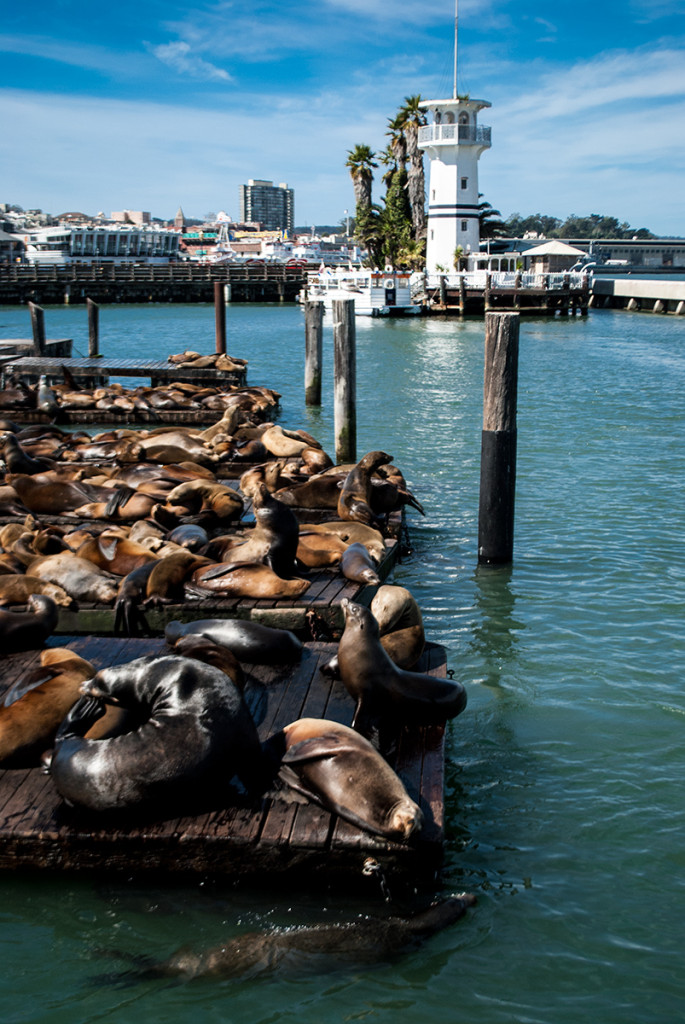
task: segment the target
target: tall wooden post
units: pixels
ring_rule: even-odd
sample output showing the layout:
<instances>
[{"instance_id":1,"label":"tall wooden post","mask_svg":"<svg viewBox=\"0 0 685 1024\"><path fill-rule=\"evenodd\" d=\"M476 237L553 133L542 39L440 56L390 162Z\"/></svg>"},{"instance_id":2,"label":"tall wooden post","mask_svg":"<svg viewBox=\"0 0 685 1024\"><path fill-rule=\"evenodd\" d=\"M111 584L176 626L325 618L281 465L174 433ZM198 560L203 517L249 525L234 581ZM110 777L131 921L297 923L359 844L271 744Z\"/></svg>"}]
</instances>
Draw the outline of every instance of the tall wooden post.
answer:
<instances>
[{"instance_id":1,"label":"tall wooden post","mask_svg":"<svg viewBox=\"0 0 685 1024\"><path fill-rule=\"evenodd\" d=\"M304 304L305 320L305 405L321 406L322 377L323 305L322 300L311 300L307 299Z\"/></svg>"},{"instance_id":2,"label":"tall wooden post","mask_svg":"<svg viewBox=\"0 0 685 1024\"><path fill-rule=\"evenodd\" d=\"M99 358L99 306L91 298L86 299L88 318L89 339L88 358Z\"/></svg>"},{"instance_id":3,"label":"tall wooden post","mask_svg":"<svg viewBox=\"0 0 685 1024\"><path fill-rule=\"evenodd\" d=\"M224 288L223 283L214 282L215 331L215 348L216 354L226 354L226 305L224 295Z\"/></svg>"},{"instance_id":4,"label":"tall wooden post","mask_svg":"<svg viewBox=\"0 0 685 1024\"><path fill-rule=\"evenodd\" d=\"M349 299L333 300L332 305L334 348L334 428L336 464L356 462L356 340L354 299Z\"/></svg>"},{"instance_id":5,"label":"tall wooden post","mask_svg":"<svg viewBox=\"0 0 685 1024\"><path fill-rule=\"evenodd\" d=\"M517 427L516 423L519 332L520 315L516 313L487 313L485 319L485 351L484 394L479 514L478 563L511 563L513 554Z\"/></svg>"},{"instance_id":6,"label":"tall wooden post","mask_svg":"<svg viewBox=\"0 0 685 1024\"><path fill-rule=\"evenodd\" d=\"M485 278L484 297L484 310L486 314L489 310L490 306L491 276L490 272L486 272Z\"/></svg>"},{"instance_id":7,"label":"tall wooden post","mask_svg":"<svg viewBox=\"0 0 685 1024\"><path fill-rule=\"evenodd\" d=\"M29 300L28 304L31 320L33 338L34 354L38 357L45 357L46 344L44 314L43 308L34 303Z\"/></svg>"},{"instance_id":8,"label":"tall wooden post","mask_svg":"<svg viewBox=\"0 0 685 1024\"><path fill-rule=\"evenodd\" d=\"M466 294L465 275L461 273L459 280L459 314L464 317L466 310Z\"/></svg>"}]
</instances>

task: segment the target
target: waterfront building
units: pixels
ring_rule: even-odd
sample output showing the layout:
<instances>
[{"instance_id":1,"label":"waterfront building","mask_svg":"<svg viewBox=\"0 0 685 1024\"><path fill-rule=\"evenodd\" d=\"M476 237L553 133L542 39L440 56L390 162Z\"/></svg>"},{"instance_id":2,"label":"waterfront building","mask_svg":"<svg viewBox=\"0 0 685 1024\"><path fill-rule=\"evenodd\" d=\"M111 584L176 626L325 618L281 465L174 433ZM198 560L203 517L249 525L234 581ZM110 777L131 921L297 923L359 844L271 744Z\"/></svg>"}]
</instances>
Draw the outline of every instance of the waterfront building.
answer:
<instances>
[{"instance_id":1,"label":"waterfront building","mask_svg":"<svg viewBox=\"0 0 685 1024\"><path fill-rule=\"evenodd\" d=\"M459 254L466 258L479 252L480 242L478 164L481 153L491 145L491 128L478 124L477 117L479 111L490 106L488 101L456 96L449 99L427 100L420 104L432 118L432 122L419 129L418 146L427 153L430 163L427 228L426 269L429 274L455 270L455 259Z\"/></svg>"},{"instance_id":2,"label":"waterfront building","mask_svg":"<svg viewBox=\"0 0 685 1024\"><path fill-rule=\"evenodd\" d=\"M111 220L118 223L141 225L151 223L151 214L147 211L140 211L124 210L111 213Z\"/></svg>"},{"instance_id":3,"label":"waterfront building","mask_svg":"<svg viewBox=\"0 0 685 1024\"><path fill-rule=\"evenodd\" d=\"M95 225L72 227L67 225L40 229L27 229L11 234L21 245L21 257L31 263L58 265L81 261L98 260L108 262L119 262L123 260L134 260L138 262L165 262L177 256L180 236L177 232L149 225L135 226L126 224Z\"/></svg>"},{"instance_id":4,"label":"waterfront building","mask_svg":"<svg viewBox=\"0 0 685 1024\"><path fill-rule=\"evenodd\" d=\"M241 221L258 222L267 230L283 230L291 232L294 225L294 191L284 183L274 186L272 181L254 179L250 179L247 185L240 185Z\"/></svg>"}]
</instances>

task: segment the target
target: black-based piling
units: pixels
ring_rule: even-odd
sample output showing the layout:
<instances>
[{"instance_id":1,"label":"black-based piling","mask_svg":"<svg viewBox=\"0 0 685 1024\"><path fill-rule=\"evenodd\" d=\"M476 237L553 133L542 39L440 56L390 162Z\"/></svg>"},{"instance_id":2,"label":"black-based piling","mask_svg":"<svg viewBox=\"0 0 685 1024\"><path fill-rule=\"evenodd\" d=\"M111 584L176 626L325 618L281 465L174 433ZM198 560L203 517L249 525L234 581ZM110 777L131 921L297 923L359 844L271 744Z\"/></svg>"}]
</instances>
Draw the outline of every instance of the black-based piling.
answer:
<instances>
[{"instance_id":1,"label":"black-based piling","mask_svg":"<svg viewBox=\"0 0 685 1024\"><path fill-rule=\"evenodd\" d=\"M91 298L86 298L88 318L88 331L89 341L88 354L89 358L99 358L99 306Z\"/></svg>"},{"instance_id":2,"label":"black-based piling","mask_svg":"<svg viewBox=\"0 0 685 1024\"><path fill-rule=\"evenodd\" d=\"M335 457L338 464L356 462L356 346L355 307L353 299L333 300L332 308L334 346L334 417Z\"/></svg>"},{"instance_id":3,"label":"black-based piling","mask_svg":"<svg viewBox=\"0 0 685 1024\"><path fill-rule=\"evenodd\" d=\"M484 391L479 514L478 563L510 563L513 555L517 432L517 390L519 335L519 313L487 313L485 319L485 354Z\"/></svg>"},{"instance_id":4,"label":"black-based piling","mask_svg":"<svg viewBox=\"0 0 685 1024\"><path fill-rule=\"evenodd\" d=\"M226 306L224 292L224 284L215 281L214 287L215 329L215 350L216 354L225 354L227 350L226 347Z\"/></svg>"}]
</instances>

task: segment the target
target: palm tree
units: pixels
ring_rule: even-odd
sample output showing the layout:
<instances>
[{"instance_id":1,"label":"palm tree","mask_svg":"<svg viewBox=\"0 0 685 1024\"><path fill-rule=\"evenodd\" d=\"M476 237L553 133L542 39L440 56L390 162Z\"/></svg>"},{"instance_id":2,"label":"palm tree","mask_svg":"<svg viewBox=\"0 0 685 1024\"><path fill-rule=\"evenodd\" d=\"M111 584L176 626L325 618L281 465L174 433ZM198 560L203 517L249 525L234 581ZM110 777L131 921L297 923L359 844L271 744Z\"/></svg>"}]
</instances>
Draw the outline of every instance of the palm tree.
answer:
<instances>
[{"instance_id":1,"label":"palm tree","mask_svg":"<svg viewBox=\"0 0 685 1024\"><path fill-rule=\"evenodd\" d=\"M499 210L494 209L490 203L482 200L483 193L479 193L478 197L480 201L478 205L479 229L481 239L500 237L506 233L506 229Z\"/></svg>"},{"instance_id":2,"label":"palm tree","mask_svg":"<svg viewBox=\"0 0 685 1024\"><path fill-rule=\"evenodd\" d=\"M390 187L393 177L397 171L398 167L396 155L391 144L377 156L386 169L382 177L382 179L387 191Z\"/></svg>"},{"instance_id":3,"label":"palm tree","mask_svg":"<svg viewBox=\"0 0 685 1024\"><path fill-rule=\"evenodd\" d=\"M418 147L418 129L427 123L427 118L420 106L421 95L407 96L395 120L400 122L406 143L406 154L409 162L408 173L408 195L412 218L412 237L418 241L426 235L425 203L425 179L422 150Z\"/></svg>"},{"instance_id":4,"label":"palm tree","mask_svg":"<svg viewBox=\"0 0 685 1024\"><path fill-rule=\"evenodd\" d=\"M373 169L378 166L374 159L375 154L367 144L357 144L354 149L348 151L348 157L346 164L350 171L354 188L357 220L360 216L360 212L368 211L371 205L371 200L373 176Z\"/></svg>"}]
</instances>

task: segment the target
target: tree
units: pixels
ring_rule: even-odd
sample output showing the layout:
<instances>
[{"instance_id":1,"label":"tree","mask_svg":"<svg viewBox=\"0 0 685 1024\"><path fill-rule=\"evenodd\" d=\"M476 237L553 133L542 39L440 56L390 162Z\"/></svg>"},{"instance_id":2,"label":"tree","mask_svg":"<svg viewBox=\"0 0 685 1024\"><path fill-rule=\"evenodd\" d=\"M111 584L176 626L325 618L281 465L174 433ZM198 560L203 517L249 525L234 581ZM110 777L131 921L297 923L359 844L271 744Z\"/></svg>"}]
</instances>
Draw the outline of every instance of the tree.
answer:
<instances>
[{"instance_id":1,"label":"tree","mask_svg":"<svg viewBox=\"0 0 685 1024\"><path fill-rule=\"evenodd\" d=\"M500 237L505 234L505 226L502 220L500 211L493 208L489 202L485 201L481 201L478 205L478 213L481 239ZM479 199L482 199L483 194L479 192Z\"/></svg>"},{"instance_id":2,"label":"tree","mask_svg":"<svg viewBox=\"0 0 685 1024\"><path fill-rule=\"evenodd\" d=\"M357 144L353 150L348 151L348 158L346 164L352 178L355 196L356 212L358 218L360 209L365 209L371 206L373 174L373 169L378 166L374 159L375 154L367 144Z\"/></svg>"},{"instance_id":3,"label":"tree","mask_svg":"<svg viewBox=\"0 0 685 1024\"><path fill-rule=\"evenodd\" d=\"M399 120L406 143L406 153L409 165L407 189L412 221L412 237L416 240L424 238L426 233L425 200L425 176L422 151L418 146L418 129L427 123L426 115L420 107L421 97L417 95L406 97L395 120Z\"/></svg>"}]
</instances>

